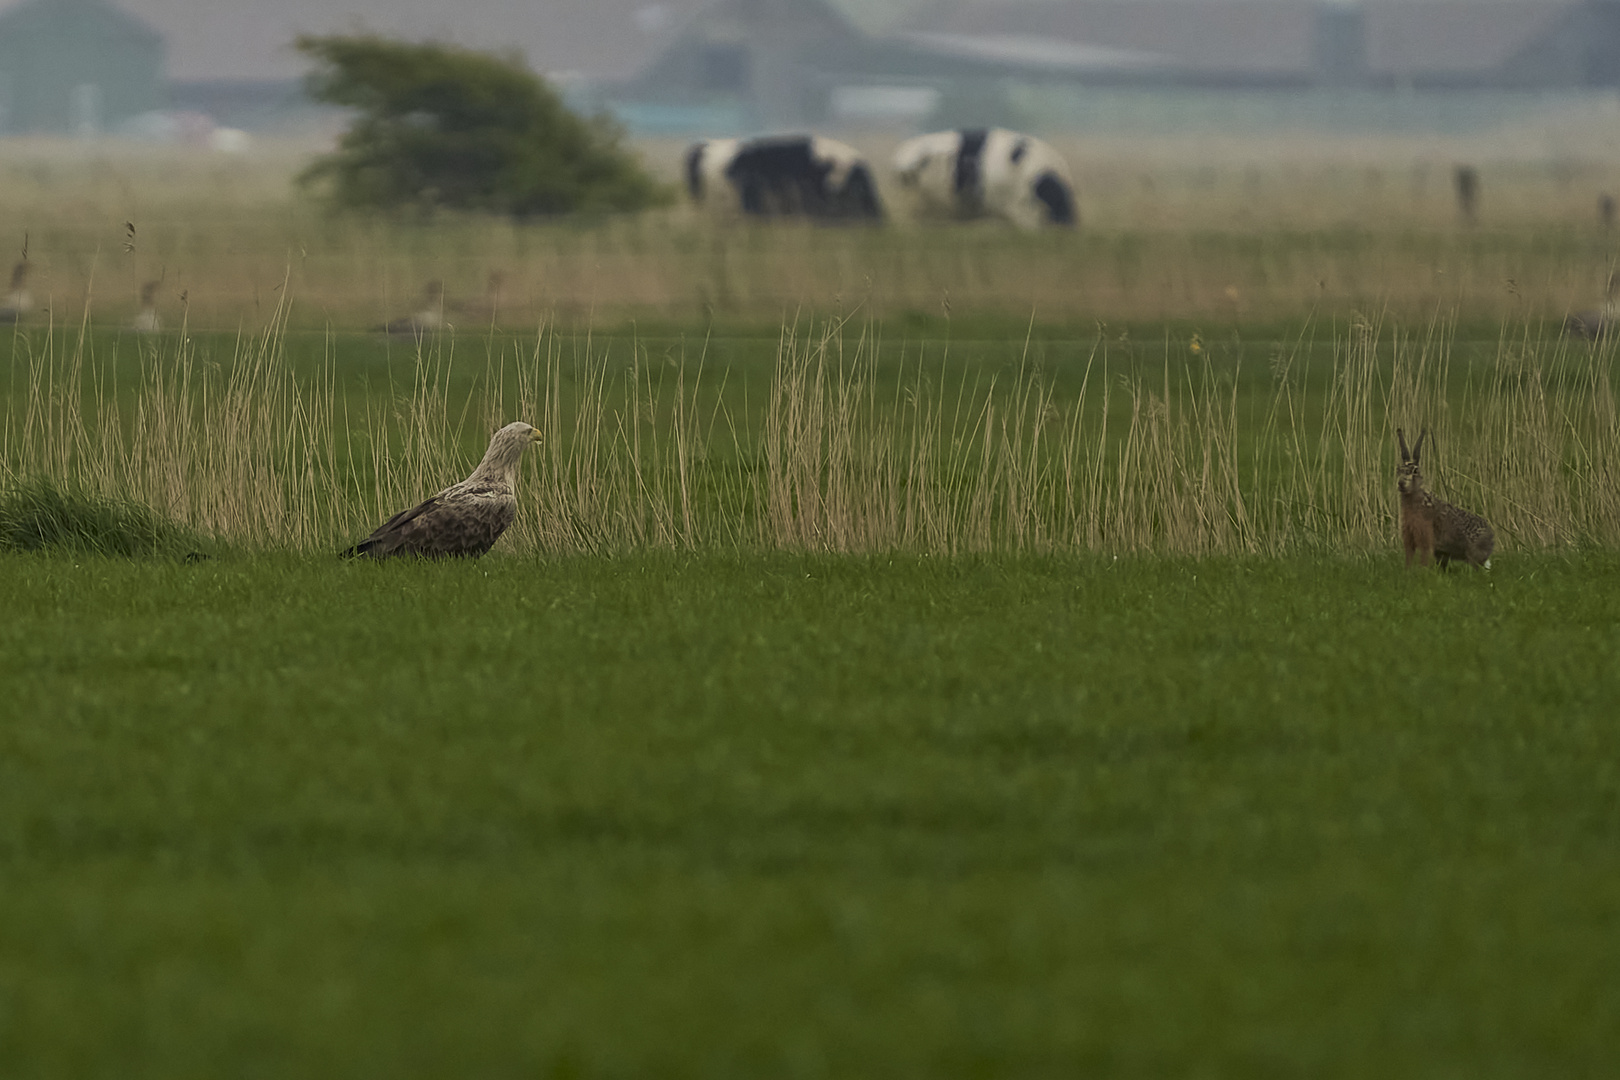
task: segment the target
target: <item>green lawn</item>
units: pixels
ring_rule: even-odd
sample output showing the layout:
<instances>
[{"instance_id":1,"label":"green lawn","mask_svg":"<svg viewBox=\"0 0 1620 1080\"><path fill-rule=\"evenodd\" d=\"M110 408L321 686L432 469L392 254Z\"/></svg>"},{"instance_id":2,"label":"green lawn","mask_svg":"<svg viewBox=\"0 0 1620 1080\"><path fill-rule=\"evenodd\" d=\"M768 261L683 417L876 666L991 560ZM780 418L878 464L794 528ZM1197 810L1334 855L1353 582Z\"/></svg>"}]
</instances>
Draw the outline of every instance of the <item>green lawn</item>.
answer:
<instances>
[{"instance_id":1,"label":"green lawn","mask_svg":"<svg viewBox=\"0 0 1620 1080\"><path fill-rule=\"evenodd\" d=\"M230 554L196 565L10 554L0 570L0 1075L22 1077L425 1077L1595 1077L1612 1075L1620 1040L1620 555L1498 556L1494 573L1404 573L1394 551L1376 560L914 560L717 556L376 565Z\"/></svg>"}]
</instances>

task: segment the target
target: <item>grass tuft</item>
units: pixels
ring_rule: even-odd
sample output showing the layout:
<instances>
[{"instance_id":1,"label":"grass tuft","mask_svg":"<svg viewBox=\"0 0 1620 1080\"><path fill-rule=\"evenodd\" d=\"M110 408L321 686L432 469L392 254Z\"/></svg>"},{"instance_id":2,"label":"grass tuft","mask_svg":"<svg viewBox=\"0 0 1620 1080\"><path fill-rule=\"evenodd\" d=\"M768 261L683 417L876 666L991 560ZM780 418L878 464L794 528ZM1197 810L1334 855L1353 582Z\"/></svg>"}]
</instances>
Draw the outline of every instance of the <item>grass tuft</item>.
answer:
<instances>
[{"instance_id":1,"label":"grass tuft","mask_svg":"<svg viewBox=\"0 0 1620 1080\"><path fill-rule=\"evenodd\" d=\"M194 550L197 545L190 531L139 502L96 494L46 478L32 478L0 492L0 550L33 551L56 548L120 557L144 557L177 554Z\"/></svg>"}]
</instances>

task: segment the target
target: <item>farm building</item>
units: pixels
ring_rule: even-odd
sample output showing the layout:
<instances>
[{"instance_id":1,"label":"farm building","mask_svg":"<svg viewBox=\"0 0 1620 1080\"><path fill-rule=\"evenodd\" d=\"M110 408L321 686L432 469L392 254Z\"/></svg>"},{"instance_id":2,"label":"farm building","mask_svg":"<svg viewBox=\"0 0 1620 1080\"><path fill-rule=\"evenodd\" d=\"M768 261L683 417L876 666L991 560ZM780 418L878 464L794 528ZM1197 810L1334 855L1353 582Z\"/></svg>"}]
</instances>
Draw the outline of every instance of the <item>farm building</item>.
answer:
<instances>
[{"instance_id":1,"label":"farm building","mask_svg":"<svg viewBox=\"0 0 1620 1080\"><path fill-rule=\"evenodd\" d=\"M868 44L865 37L825 0L719 0L690 20L675 41L638 78L635 85L678 105L745 103L756 112L788 123L813 119L824 111L822 84L828 72L847 68Z\"/></svg>"},{"instance_id":2,"label":"farm building","mask_svg":"<svg viewBox=\"0 0 1620 1080\"><path fill-rule=\"evenodd\" d=\"M1005 124L1130 131L1249 118L1255 126L1403 126L1415 130L1479 129L1535 106L1535 94L1591 99L1620 90L1620 0L547 0L486 0L458 15L457 38L472 47L517 48L584 109L611 108L636 132L741 133L849 122L919 127ZM291 24L343 33L342 15L362 0L287 0L283 5L213 0L208 20L184 17L163 0L0 0L0 132L101 130L170 101L248 126L272 123L296 110L301 60L284 46ZM436 14L399 10L378 31L408 37L431 37L443 30ZM163 26L178 84L162 83L166 47L159 34L131 11ZM1231 91L1219 104L1209 90Z\"/></svg>"},{"instance_id":3,"label":"farm building","mask_svg":"<svg viewBox=\"0 0 1620 1080\"><path fill-rule=\"evenodd\" d=\"M1024 75L1105 81L1135 77L1160 62L1148 54L1073 43L1048 43L1034 50L1007 50L1004 43L935 38L927 33L872 34L854 19L854 4L819 0L717 0L689 17L668 47L635 78L618 88L617 98L633 119L677 116L706 108L721 117L729 110L749 125L777 126L819 122L831 113L925 113L938 99L940 84Z\"/></svg>"},{"instance_id":4,"label":"farm building","mask_svg":"<svg viewBox=\"0 0 1620 1080\"><path fill-rule=\"evenodd\" d=\"M970 41L1067 42L1151 53L1166 62L1154 79L1204 86L1295 88L1314 85L1478 89L1620 86L1620 59L1601 64L1587 58L1620 56L1620 5L1604 0L1559 3L1554 0L1366 0L1362 3L1289 0L1096 0L1059 4L1025 0L966 0L961 4L925 8L895 29L901 35Z\"/></svg>"},{"instance_id":5,"label":"farm building","mask_svg":"<svg viewBox=\"0 0 1620 1080\"><path fill-rule=\"evenodd\" d=\"M160 107L164 100L164 42L154 28L102 0L27 0L0 13L0 133L98 133L126 118Z\"/></svg>"},{"instance_id":6,"label":"farm building","mask_svg":"<svg viewBox=\"0 0 1620 1080\"><path fill-rule=\"evenodd\" d=\"M1388 110L1393 94L1407 95L1406 108L1431 117L1487 112L1524 91L1610 92L1620 86L1620 4L1612 0L1080 0L924 0L888 5L880 18L850 0L718 0L683 15L661 53L632 78L606 91L630 120L707 109L712 117L735 115L739 127L780 127L890 113L924 122L995 123L995 101L984 117L961 114L962 102L1004 96L1010 86L1100 90L1093 102L1215 90L1276 94L1254 106L1257 112ZM955 115L930 115L949 105Z\"/></svg>"}]
</instances>

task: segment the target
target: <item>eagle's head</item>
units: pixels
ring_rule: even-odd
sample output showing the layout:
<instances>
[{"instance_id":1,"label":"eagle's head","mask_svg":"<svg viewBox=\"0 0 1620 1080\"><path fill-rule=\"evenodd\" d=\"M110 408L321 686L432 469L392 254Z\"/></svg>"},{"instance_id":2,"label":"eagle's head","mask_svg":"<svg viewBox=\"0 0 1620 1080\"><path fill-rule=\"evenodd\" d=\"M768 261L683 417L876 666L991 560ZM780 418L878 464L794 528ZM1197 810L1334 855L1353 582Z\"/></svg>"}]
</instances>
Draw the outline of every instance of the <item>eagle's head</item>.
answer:
<instances>
[{"instance_id":1,"label":"eagle's head","mask_svg":"<svg viewBox=\"0 0 1620 1080\"><path fill-rule=\"evenodd\" d=\"M473 475L490 479L501 478L510 484L515 481L518 464L525 448L542 440L542 433L527 422L517 421L503 427L494 433L485 456Z\"/></svg>"}]
</instances>

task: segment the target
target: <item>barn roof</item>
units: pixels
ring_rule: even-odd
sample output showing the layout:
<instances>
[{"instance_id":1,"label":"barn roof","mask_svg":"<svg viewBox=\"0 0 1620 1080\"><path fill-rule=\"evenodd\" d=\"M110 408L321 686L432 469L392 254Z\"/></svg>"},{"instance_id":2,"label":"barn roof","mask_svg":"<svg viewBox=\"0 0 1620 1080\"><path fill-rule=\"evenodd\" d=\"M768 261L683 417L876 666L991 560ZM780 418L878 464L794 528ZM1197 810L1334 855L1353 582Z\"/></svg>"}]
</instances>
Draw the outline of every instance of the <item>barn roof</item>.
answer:
<instances>
[{"instance_id":1,"label":"barn roof","mask_svg":"<svg viewBox=\"0 0 1620 1080\"><path fill-rule=\"evenodd\" d=\"M956 58L1005 67L1052 73L1122 71L1165 67L1168 59L1164 54L1137 49L1106 46L1079 40L1067 40L1046 35L1011 33L957 33L934 31L909 31L895 35L898 40L943 59Z\"/></svg>"}]
</instances>

